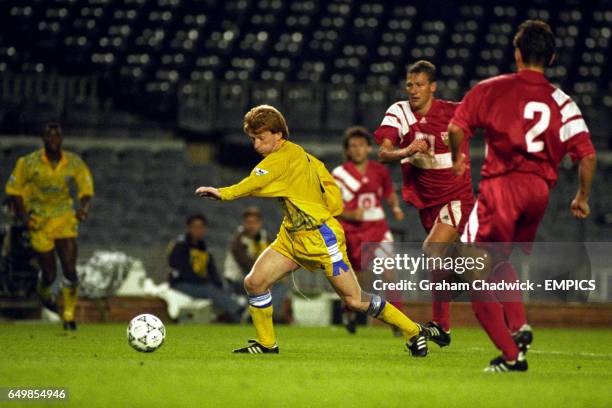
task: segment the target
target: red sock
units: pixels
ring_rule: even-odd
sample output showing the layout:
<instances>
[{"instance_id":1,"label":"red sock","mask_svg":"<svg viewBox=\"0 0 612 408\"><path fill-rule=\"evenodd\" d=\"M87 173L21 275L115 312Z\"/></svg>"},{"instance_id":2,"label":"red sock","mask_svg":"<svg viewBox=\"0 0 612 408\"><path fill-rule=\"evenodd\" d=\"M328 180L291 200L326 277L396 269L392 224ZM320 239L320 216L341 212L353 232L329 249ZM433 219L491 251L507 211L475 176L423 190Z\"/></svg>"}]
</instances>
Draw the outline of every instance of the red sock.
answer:
<instances>
[{"instance_id":1,"label":"red sock","mask_svg":"<svg viewBox=\"0 0 612 408\"><path fill-rule=\"evenodd\" d=\"M388 303L390 303L396 308L401 311L403 310L403 302L397 301L391 301Z\"/></svg>"},{"instance_id":2,"label":"red sock","mask_svg":"<svg viewBox=\"0 0 612 408\"><path fill-rule=\"evenodd\" d=\"M472 307L476 317L482 326L498 349L502 351L503 355L506 360L516 360L518 356L519 350L516 345L505 322L502 305L498 302L494 300L494 295L490 293L490 302L472 301ZM483 298L484 293L479 293L479 299Z\"/></svg>"},{"instance_id":3,"label":"red sock","mask_svg":"<svg viewBox=\"0 0 612 408\"><path fill-rule=\"evenodd\" d=\"M504 315L509 329L513 333L519 330L523 325L527 323L525 309L522 300L522 296L520 291L516 290L517 291L497 291L496 295L502 306ZM501 263L496 266L489 281L500 281L511 282L518 280L518 276L512 264L506 261Z\"/></svg>"},{"instance_id":4,"label":"red sock","mask_svg":"<svg viewBox=\"0 0 612 408\"><path fill-rule=\"evenodd\" d=\"M448 332L450 329L450 301L452 297L451 293L447 291L432 290L432 320L439 324L443 330ZM431 282L441 282L449 280L450 273L444 270L435 270L431 272Z\"/></svg>"},{"instance_id":5,"label":"red sock","mask_svg":"<svg viewBox=\"0 0 612 408\"><path fill-rule=\"evenodd\" d=\"M450 329L450 302L433 300L432 305L432 320L440 325L444 331L448 332Z\"/></svg>"}]
</instances>

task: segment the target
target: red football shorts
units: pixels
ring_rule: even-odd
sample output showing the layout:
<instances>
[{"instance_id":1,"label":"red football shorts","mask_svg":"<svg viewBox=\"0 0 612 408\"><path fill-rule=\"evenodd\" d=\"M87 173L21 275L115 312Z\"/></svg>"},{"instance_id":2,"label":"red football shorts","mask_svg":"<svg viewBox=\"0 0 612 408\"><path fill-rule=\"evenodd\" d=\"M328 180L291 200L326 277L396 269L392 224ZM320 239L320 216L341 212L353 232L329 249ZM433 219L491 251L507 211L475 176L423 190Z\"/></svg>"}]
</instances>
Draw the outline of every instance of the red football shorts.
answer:
<instances>
[{"instance_id":1,"label":"red football shorts","mask_svg":"<svg viewBox=\"0 0 612 408\"><path fill-rule=\"evenodd\" d=\"M521 242L530 243L534 241L538 227L544 215L548 203L549 193L548 183L538 175L527 173L512 172L505 175L487 179L480 181L478 199L469 217L461 238L462 242ZM523 250L529 251L532 245L527 245Z\"/></svg>"},{"instance_id":2,"label":"red football shorts","mask_svg":"<svg viewBox=\"0 0 612 408\"><path fill-rule=\"evenodd\" d=\"M386 223L373 223L370 226L364 225L361 230L355 231L345 232L348 257L356 272L362 271L363 267L368 265L372 258L376 256L392 256L393 254L389 253L391 248L389 245L383 245L379 248L375 245L362 245L368 243L389 243L393 242L393 237L390 231ZM385 253L377 253L381 251Z\"/></svg>"},{"instance_id":3,"label":"red football shorts","mask_svg":"<svg viewBox=\"0 0 612 408\"><path fill-rule=\"evenodd\" d=\"M472 210L474 205L474 201L473 197L468 198L453 200L447 203L437 205L420 209L419 212L421 222L424 228L428 233L436 223L442 223L447 224L456 229L458 233L462 233Z\"/></svg>"}]
</instances>

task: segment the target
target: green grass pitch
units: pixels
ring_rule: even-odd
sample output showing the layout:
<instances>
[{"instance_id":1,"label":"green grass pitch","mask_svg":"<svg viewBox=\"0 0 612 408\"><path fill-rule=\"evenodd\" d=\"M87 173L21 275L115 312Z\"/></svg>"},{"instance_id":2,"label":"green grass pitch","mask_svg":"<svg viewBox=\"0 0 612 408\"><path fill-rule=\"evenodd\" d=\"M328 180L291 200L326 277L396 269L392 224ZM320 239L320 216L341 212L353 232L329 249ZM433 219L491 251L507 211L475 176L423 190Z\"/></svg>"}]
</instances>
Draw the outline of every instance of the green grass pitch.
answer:
<instances>
[{"instance_id":1,"label":"green grass pitch","mask_svg":"<svg viewBox=\"0 0 612 408\"><path fill-rule=\"evenodd\" d=\"M340 327L324 328L277 327L281 355L234 355L229 352L254 334L251 326L193 326L168 325L166 342L159 350L148 354L136 352L127 345L124 324L80 325L77 333L64 333L58 325L36 324L0 324L0 387L69 387L69 405L88 407L171 407L175 406L204 407L262 407L341 406L346 407L491 406L524 407L612 407L612 330L536 329L534 345L528 356L530 368L527 373L489 374L480 372L486 363L498 354L481 329L454 329L452 346L442 349L430 343L430 355L423 359L411 358L405 350L401 340L392 336L390 330L380 327L363 329L352 337ZM20 406L14 402L3 402L2 406Z\"/></svg>"}]
</instances>

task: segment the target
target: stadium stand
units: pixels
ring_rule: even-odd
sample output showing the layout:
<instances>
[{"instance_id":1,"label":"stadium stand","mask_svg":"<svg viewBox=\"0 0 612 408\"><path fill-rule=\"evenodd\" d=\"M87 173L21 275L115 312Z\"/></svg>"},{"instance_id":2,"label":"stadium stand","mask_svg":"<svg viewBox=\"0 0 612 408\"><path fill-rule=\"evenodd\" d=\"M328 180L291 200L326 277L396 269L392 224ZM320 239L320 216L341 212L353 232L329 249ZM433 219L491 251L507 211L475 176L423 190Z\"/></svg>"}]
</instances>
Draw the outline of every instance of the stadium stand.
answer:
<instances>
[{"instance_id":1,"label":"stadium stand","mask_svg":"<svg viewBox=\"0 0 612 408\"><path fill-rule=\"evenodd\" d=\"M549 75L578 100L593 127L605 129L609 122L606 114L612 106L610 74L608 70L612 13L612 3L608 0L586 3L572 0L554 1L546 0L507 2L506 6L488 2L416 1L409 4L400 1L346 0L321 1L239 0L226 1L150 0L52 0L44 3L34 0L11 0L0 3L0 13L10 16L0 32L0 72L35 75L83 76L98 75L78 87L89 87L63 99L48 98L45 89L17 89L22 98L7 98L7 79L3 79L2 100L8 99L18 106L4 105L2 114L17 108L24 124L36 122L40 117L61 113L69 123L95 125L103 121L95 112L113 107L153 118L193 128L196 118L201 130L239 130L239 116L246 106L266 101L283 107L295 130L324 132L339 129L351 122L373 126L388 102L402 96L401 84L406 63L424 57L440 65L440 97L458 99L476 80L512 70L512 36L516 23L526 18L540 18L550 21L559 37L559 60ZM600 147L610 146L607 133L595 140ZM119 114L111 120L122 121Z\"/></svg>"},{"instance_id":2,"label":"stadium stand","mask_svg":"<svg viewBox=\"0 0 612 408\"><path fill-rule=\"evenodd\" d=\"M458 100L476 80L512 70L512 35L518 22L530 17L550 21L559 38L558 61L548 74L579 102L598 148L607 150L611 145L612 78L609 71L612 0L590 2L539 0L492 5L486 1L418 1L334 0L330 1L220 0L7 0L0 3L0 15L7 15L0 30L0 131L4 134L35 134L41 123L51 117L60 117L70 135L154 140L123 148L112 142L77 148L94 172L97 193L89 220L81 226L84 248L100 245L140 247L143 260L159 270L157 255L168 240L181 231L184 214L203 207L192 195L196 184L223 184L238 180L245 172L212 164L190 164L183 144L164 146L163 138L177 129L214 133L220 141L240 132L242 115L249 105L271 103L285 112L291 129L308 140L313 137L337 148L322 157L331 168L341 160L337 138L329 139L343 128L358 123L374 127L391 101L405 98L403 84L406 63L421 58L431 59L439 67L439 97ZM567 208L576 182L575 170L563 170L539 237L545 240L574 239L581 236L588 240L609 239L612 222L612 188L610 163L601 165L593 197L595 216L582 225L570 218ZM211 203L206 206L211 224L209 240L219 260L246 201L223 206ZM4 183L17 157L31 150L34 144L15 141L1 144L0 177ZM423 239L416 215L411 213L406 224L392 224L402 240ZM268 214L265 220L278 220L274 201L256 201ZM476 156L473 165L477 168L482 159ZM393 173L399 186L398 172Z\"/></svg>"}]
</instances>

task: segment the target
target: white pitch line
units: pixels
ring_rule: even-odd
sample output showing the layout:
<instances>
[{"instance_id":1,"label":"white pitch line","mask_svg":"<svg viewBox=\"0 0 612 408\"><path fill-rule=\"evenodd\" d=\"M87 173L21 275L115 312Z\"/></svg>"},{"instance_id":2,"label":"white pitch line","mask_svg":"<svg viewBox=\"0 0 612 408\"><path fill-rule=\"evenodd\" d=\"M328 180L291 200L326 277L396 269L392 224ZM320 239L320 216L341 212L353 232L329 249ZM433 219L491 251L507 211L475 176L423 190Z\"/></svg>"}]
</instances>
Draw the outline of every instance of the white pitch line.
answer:
<instances>
[{"instance_id":1,"label":"white pitch line","mask_svg":"<svg viewBox=\"0 0 612 408\"><path fill-rule=\"evenodd\" d=\"M546 350L529 350L529 354L549 354L556 355L579 356L592 357L607 358L612 359L612 354L595 353L587 352L579 352L573 353L560 351Z\"/></svg>"},{"instance_id":2,"label":"white pitch line","mask_svg":"<svg viewBox=\"0 0 612 408\"><path fill-rule=\"evenodd\" d=\"M571 356L594 357L612 359L612 354L597 353L585 352L569 352L549 350L533 350L529 349L528 354L547 354L554 355ZM480 347L471 347L467 350L474 351L486 351L487 349Z\"/></svg>"}]
</instances>

